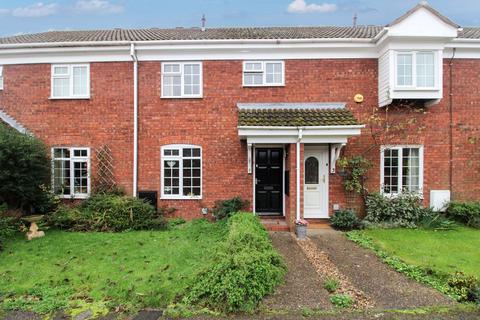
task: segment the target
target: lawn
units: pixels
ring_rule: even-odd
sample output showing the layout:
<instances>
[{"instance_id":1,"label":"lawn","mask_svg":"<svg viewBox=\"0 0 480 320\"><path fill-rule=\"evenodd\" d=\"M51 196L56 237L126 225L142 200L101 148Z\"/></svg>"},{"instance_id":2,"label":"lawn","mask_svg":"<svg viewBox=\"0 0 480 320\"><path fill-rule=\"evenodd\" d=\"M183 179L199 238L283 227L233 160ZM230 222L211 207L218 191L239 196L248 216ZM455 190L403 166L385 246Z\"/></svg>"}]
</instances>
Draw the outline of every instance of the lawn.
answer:
<instances>
[{"instance_id":1,"label":"lawn","mask_svg":"<svg viewBox=\"0 0 480 320\"><path fill-rule=\"evenodd\" d=\"M452 273L456 271L461 271L467 274L480 278L480 230L461 227L456 230L446 231L439 231L415 229L375 229L362 231L381 249L389 254L396 256L409 264L415 265L428 268L445 273Z\"/></svg>"},{"instance_id":2,"label":"lawn","mask_svg":"<svg viewBox=\"0 0 480 320\"><path fill-rule=\"evenodd\" d=\"M20 235L7 243L4 251L0 253L0 303L4 310L15 309L31 310L41 313L87 303L106 306L110 309L133 310L143 307L165 307L187 288L200 270L212 264L215 246L224 239L227 227L222 223L213 224L203 220L198 220L164 231L140 231L120 233L79 233L48 230L46 237L28 242Z\"/></svg>"}]
</instances>

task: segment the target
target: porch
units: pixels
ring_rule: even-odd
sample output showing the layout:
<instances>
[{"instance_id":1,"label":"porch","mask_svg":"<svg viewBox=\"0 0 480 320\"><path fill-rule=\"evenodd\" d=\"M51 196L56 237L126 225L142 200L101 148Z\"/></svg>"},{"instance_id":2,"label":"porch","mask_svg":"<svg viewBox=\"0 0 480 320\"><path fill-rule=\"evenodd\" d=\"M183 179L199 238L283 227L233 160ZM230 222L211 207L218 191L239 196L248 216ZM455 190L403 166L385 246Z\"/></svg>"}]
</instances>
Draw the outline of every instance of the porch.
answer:
<instances>
[{"instance_id":1,"label":"porch","mask_svg":"<svg viewBox=\"0 0 480 320\"><path fill-rule=\"evenodd\" d=\"M360 135L362 127L343 103L310 103L296 104L279 103L275 104L238 104L239 112L238 132L241 139L246 140L248 153L247 171L252 177L253 211L261 217L266 228L274 231L292 230L296 219L310 219L310 227L325 228L328 224L328 220L333 210L333 206L330 201L330 176L335 173L335 164L349 137Z\"/></svg>"}]
</instances>

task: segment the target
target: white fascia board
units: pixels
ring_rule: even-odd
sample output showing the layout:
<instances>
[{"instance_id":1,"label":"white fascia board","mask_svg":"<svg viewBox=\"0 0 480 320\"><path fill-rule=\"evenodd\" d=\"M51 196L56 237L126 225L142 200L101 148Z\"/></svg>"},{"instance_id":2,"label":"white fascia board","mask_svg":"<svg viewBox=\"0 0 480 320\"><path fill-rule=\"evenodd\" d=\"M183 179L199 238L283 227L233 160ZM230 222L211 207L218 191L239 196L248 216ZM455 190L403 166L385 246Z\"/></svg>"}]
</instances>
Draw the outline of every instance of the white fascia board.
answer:
<instances>
[{"instance_id":1,"label":"white fascia board","mask_svg":"<svg viewBox=\"0 0 480 320\"><path fill-rule=\"evenodd\" d=\"M365 127L364 125L357 125L353 126L336 126L314 127L301 127L303 128L295 127L238 127L238 133L241 138L247 138L248 142L252 138L265 140L266 139L275 138L275 140L287 141L291 140L295 142L298 140L299 130L302 129L302 137L301 141L307 141L304 139L308 139L317 141L322 140L322 142L329 141L332 143L337 143L338 141L336 137L346 138L350 136L359 136L361 133L361 129Z\"/></svg>"},{"instance_id":2,"label":"white fascia board","mask_svg":"<svg viewBox=\"0 0 480 320\"><path fill-rule=\"evenodd\" d=\"M299 139L295 137L246 137L247 144L281 144L296 143ZM316 137L305 137L301 139L300 143L331 143L340 144L347 143L348 136L337 136L325 137L320 136Z\"/></svg>"}]
</instances>

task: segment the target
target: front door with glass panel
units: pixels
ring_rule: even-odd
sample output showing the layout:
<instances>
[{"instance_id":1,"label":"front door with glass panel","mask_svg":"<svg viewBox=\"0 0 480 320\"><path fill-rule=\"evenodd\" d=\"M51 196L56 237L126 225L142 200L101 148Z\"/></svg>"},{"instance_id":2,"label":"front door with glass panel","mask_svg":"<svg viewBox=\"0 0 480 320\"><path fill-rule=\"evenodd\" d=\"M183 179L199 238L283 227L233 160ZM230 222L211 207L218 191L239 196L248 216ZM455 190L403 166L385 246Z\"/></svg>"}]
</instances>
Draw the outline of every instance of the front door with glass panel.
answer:
<instances>
[{"instance_id":1,"label":"front door with glass panel","mask_svg":"<svg viewBox=\"0 0 480 320\"><path fill-rule=\"evenodd\" d=\"M324 146L318 147L320 146L311 147L305 146L304 165L304 218L328 218L328 167L328 147Z\"/></svg>"},{"instance_id":2,"label":"front door with glass panel","mask_svg":"<svg viewBox=\"0 0 480 320\"><path fill-rule=\"evenodd\" d=\"M256 148L255 153L255 212L262 215L283 215L283 149L277 148Z\"/></svg>"}]
</instances>

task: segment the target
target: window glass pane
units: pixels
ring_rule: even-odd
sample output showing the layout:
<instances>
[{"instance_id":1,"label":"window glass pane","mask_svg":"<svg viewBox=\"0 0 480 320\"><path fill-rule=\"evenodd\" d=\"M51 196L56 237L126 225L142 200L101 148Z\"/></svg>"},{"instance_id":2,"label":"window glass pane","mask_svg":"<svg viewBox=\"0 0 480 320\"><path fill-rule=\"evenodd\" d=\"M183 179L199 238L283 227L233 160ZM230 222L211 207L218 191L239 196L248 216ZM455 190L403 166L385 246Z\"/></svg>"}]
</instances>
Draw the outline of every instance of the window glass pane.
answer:
<instances>
[{"instance_id":1,"label":"window glass pane","mask_svg":"<svg viewBox=\"0 0 480 320\"><path fill-rule=\"evenodd\" d=\"M273 84L281 84L282 82L282 64L280 63L267 63L266 66L266 83Z\"/></svg>"},{"instance_id":2,"label":"window glass pane","mask_svg":"<svg viewBox=\"0 0 480 320\"><path fill-rule=\"evenodd\" d=\"M398 193L398 172L399 168L398 167L398 156L399 154L397 149L385 149L384 152L384 164L383 162L384 171L383 192L388 193Z\"/></svg>"},{"instance_id":3,"label":"window glass pane","mask_svg":"<svg viewBox=\"0 0 480 320\"><path fill-rule=\"evenodd\" d=\"M180 65L178 64L164 64L164 72L171 73L179 73L180 71Z\"/></svg>"},{"instance_id":4,"label":"window glass pane","mask_svg":"<svg viewBox=\"0 0 480 320\"><path fill-rule=\"evenodd\" d=\"M196 95L200 94L200 66L197 64L188 64L184 65L184 93L187 95Z\"/></svg>"},{"instance_id":5,"label":"window glass pane","mask_svg":"<svg viewBox=\"0 0 480 320\"><path fill-rule=\"evenodd\" d=\"M70 160L53 160L53 190L55 194L64 195L70 195ZM56 149L59 150L64 150L62 149Z\"/></svg>"},{"instance_id":6,"label":"window glass pane","mask_svg":"<svg viewBox=\"0 0 480 320\"><path fill-rule=\"evenodd\" d=\"M434 52L419 52L416 57L417 57L416 65L417 69L417 87L434 87L435 83L434 75L435 77L434 66Z\"/></svg>"},{"instance_id":7,"label":"window glass pane","mask_svg":"<svg viewBox=\"0 0 480 320\"><path fill-rule=\"evenodd\" d=\"M168 195L172 195L179 194L179 171L180 164L178 160L164 160L164 194Z\"/></svg>"},{"instance_id":8,"label":"window glass pane","mask_svg":"<svg viewBox=\"0 0 480 320\"><path fill-rule=\"evenodd\" d=\"M68 148L54 148L54 158L69 158L70 156L70 152Z\"/></svg>"},{"instance_id":9,"label":"window glass pane","mask_svg":"<svg viewBox=\"0 0 480 320\"><path fill-rule=\"evenodd\" d=\"M181 96L181 76L179 75L174 76L166 75L163 78L163 92L164 96L173 96L178 97L176 96Z\"/></svg>"},{"instance_id":10,"label":"window glass pane","mask_svg":"<svg viewBox=\"0 0 480 320\"><path fill-rule=\"evenodd\" d=\"M88 172L87 167L88 169L87 162L85 161L80 162L75 160L74 165L74 193L76 194L80 193L81 194L87 194L88 178Z\"/></svg>"},{"instance_id":11,"label":"window glass pane","mask_svg":"<svg viewBox=\"0 0 480 320\"><path fill-rule=\"evenodd\" d=\"M263 81L263 75L260 73L245 73L244 75L245 85L262 85Z\"/></svg>"},{"instance_id":12,"label":"window glass pane","mask_svg":"<svg viewBox=\"0 0 480 320\"><path fill-rule=\"evenodd\" d=\"M54 66L54 75L67 75L69 74L69 70L68 66Z\"/></svg>"},{"instance_id":13,"label":"window glass pane","mask_svg":"<svg viewBox=\"0 0 480 320\"><path fill-rule=\"evenodd\" d=\"M413 70L412 60L413 60L412 54L398 54L397 57L397 84L401 86L408 86L413 84L412 78Z\"/></svg>"},{"instance_id":14,"label":"window glass pane","mask_svg":"<svg viewBox=\"0 0 480 320\"><path fill-rule=\"evenodd\" d=\"M73 95L82 96L88 95L88 78L87 71L88 71L86 66L81 66L83 67L74 67L73 70Z\"/></svg>"},{"instance_id":15,"label":"window glass pane","mask_svg":"<svg viewBox=\"0 0 480 320\"><path fill-rule=\"evenodd\" d=\"M419 152L419 148L404 148L403 151L403 160L402 158L403 174L402 183L404 191L412 192L416 192L420 190L419 179L420 171Z\"/></svg>"},{"instance_id":16,"label":"window glass pane","mask_svg":"<svg viewBox=\"0 0 480 320\"><path fill-rule=\"evenodd\" d=\"M305 184L318 184L319 182L319 164L318 160L314 157L309 157L305 162Z\"/></svg>"},{"instance_id":17,"label":"window glass pane","mask_svg":"<svg viewBox=\"0 0 480 320\"><path fill-rule=\"evenodd\" d=\"M0 66L0 90L3 90L3 66Z\"/></svg>"},{"instance_id":18,"label":"window glass pane","mask_svg":"<svg viewBox=\"0 0 480 320\"><path fill-rule=\"evenodd\" d=\"M70 83L69 78L54 78L53 81L53 96L56 97L68 97L69 95L70 87Z\"/></svg>"},{"instance_id":19,"label":"window glass pane","mask_svg":"<svg viewBox=\"0 0 480 320\"><path fill-rule=\"evenodd\" d=\"M260 62L254 62L252 63L245 63L244 71L261 71L262 69L262 63Z\"/></svg>"},{"instance_id":20,"label":"window glass pane","mask_svg":"<svg viewBox=\"0 0 480 320\"><path fill-rule=\"evenodd\" d=\"M193 149L192 150L192 156L195 157L200 157L201 153L199 148L195 148Z\"/></svg>"}]
</instances>

